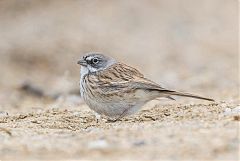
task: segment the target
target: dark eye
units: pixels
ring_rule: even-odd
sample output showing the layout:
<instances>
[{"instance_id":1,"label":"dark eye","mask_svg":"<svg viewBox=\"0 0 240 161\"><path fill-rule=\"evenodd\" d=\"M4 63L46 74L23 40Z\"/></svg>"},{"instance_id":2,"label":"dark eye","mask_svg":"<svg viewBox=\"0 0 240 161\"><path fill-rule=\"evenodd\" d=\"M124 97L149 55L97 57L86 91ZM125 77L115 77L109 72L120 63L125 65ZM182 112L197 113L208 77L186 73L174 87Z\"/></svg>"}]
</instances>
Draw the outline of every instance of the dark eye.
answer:
<instances>
[{"instance_id":1,"label":"dark eye","mask_svg":"<svg viewBox=\"0 0 240 161\"><path fill-rule=\"evenodd\" d=\"M99 61L99 59L95 58L93 58L92 61L93 64L97 64Z\"/></svg>"}]
</instances>

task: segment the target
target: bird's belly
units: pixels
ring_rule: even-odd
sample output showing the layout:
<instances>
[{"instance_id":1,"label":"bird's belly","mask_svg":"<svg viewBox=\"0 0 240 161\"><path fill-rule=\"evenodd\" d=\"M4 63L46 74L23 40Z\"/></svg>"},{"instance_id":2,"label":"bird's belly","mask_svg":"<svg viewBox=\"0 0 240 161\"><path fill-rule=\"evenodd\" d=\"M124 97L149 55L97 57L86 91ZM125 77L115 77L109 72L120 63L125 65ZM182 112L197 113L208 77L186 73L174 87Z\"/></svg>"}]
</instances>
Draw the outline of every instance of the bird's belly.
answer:
<instances>
[{"instance_id":1,"label":"bird's belly","mask_svg":"<svg viewBox=\"0 0 240 161\"><path fill-rule=\"evenodd\" d=\"M117 117L122 115L126 109L129 109L133 106L128 104L127 103L121 102L110 102L112 103L106 102L108 103L96 100L85 100L87 105L89 106L89 108L96 112L100 114L102 114L109 117Z\"/></svg>"},{"instance_id":2,"label":"bird's belly","mask_svg":"<svg viewBox=\"0 0 240 161\"><path fill-rule=\"evenodd\" d=\"M144 96L144 92L139 91L135 91L137 92L132 94L131 93L127 93L121 92L121 94L114 93L115 95L99 90L95 92L90 92L91 90L93 91L94 89L87 85L85 81L81 81L80 83L81 93L82 96L89 108L98 113L109 117L121 117L133 114L137 112L149 99L145 94Z\"/></svg>"},{"instance_id":3,"label":"bird's belly","mask_svg":"<svg viewBox=\"0 0 240 161\"><path fill-rule=\"evenodd\" d=\"M81 95L85 102L89 107L91 109L99 114L101 114L110 117L117 117L123 114L124 111L134 105L134 103L130 104L125 101L121 100L117 98L106 99L104 94L98 95L100 94L93 95L88 92L84 82L82 82L83 84L80 83L81 88L80 86Z\"/></svg>"}]
</instances>

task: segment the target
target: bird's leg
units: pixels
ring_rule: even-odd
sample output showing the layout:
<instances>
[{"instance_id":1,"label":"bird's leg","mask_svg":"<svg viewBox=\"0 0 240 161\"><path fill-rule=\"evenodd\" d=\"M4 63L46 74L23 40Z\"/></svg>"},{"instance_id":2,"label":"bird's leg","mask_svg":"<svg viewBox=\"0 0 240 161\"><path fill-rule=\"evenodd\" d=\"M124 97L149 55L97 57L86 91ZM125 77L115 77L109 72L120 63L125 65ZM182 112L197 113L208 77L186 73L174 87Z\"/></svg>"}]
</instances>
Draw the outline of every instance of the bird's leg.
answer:
<instances>
[{"instance_id":1,"label":"bird's leg","mask_svg":"<svg viewBox=\"0 0 240 161\"><path fill-rule=\"evenodd\" d=\"M95 115L96 124L97 122L98 124L101 119L101 115L97 113L93 114Z\"/></svg>"}]
</instances>

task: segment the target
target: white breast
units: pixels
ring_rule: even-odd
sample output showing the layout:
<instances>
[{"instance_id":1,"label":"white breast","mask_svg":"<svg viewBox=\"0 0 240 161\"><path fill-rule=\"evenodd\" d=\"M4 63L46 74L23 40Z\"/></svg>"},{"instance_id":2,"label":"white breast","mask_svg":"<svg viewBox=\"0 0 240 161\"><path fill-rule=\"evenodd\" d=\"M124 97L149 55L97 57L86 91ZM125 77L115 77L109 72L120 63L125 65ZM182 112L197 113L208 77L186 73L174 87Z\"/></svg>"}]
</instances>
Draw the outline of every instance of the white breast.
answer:
<instances>
[{"instance_id":1,"label":"white breast","mask_svg":"<svg viewBox=\"0 0 240 161\"><path fill-rule=\"evenodd\" d=\"M83 97L84 87L83 89L84 83L84 76L89 73L89 72L88 68L87 68L83 66L82 65L80 72L80 91L81 97Z\"/></svg>"}]
</instances>

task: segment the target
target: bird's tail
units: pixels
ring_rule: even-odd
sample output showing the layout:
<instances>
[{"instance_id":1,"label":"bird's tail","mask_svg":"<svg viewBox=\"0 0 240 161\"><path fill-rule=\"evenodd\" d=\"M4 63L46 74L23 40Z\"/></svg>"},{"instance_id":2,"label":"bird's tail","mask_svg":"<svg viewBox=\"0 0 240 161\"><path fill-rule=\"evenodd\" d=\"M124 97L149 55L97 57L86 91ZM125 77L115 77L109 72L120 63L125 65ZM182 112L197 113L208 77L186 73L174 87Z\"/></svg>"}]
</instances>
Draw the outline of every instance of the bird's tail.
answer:
<instances>
[{"instance_id":1,"label":"bird's tail","mask_svg":"<svg viewBox=\"0 0 240 161\"><path fill-rule=\"evenodd\" d=\"M166 93L170 95L174 95L178 96L189 97L199 99L210 101L215 101L213 99L200 96L193 94L182 92L173 91L169 90L164 90L164 93Z\"/></svg>"}]
</instances>

